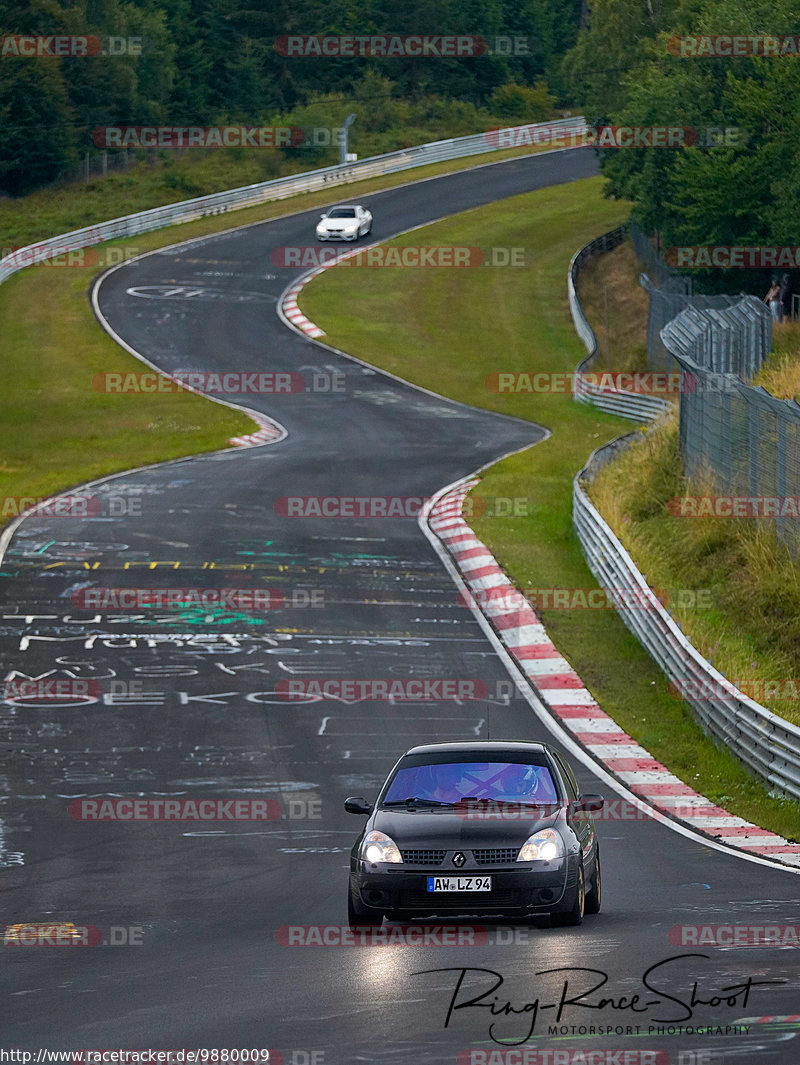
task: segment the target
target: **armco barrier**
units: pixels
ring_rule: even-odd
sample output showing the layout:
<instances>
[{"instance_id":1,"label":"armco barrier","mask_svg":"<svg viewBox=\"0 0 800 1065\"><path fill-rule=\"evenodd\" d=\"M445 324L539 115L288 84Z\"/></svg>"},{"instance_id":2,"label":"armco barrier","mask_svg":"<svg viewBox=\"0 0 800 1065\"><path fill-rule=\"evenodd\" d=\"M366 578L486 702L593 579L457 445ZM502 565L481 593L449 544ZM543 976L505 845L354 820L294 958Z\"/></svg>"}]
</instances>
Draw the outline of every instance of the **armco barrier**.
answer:
<instances>
[{"instance_id":1,"label":"armco barrier","mask_svg":"<svg viewBox=\"0 0 800 1065\"><path fill-rule=\"evenodd\" d=\"M584 468L574 479L573 498L573 523L589 567L602 588L613 591L617 609L623 621L682 694L705 731L719 740L749 767L781 793L800 798L800 728L777 716L736 689L689 642L669 613L662 606L623 546L591 502L582 484L590 483L596 473L633 434L628 434L595 451ZM626 601L637 604L638 608L627 608L619 603L621 589L634 593ZM648 602L650 609L642 609L642 602Z\"/></svg>"},{"instance_id":2,"label":"armco barrier","mask_svg":"<svg viewBox=\"0 0 800 1065\"><path fill-rule=\"evenodd\" d=\"M292 196L451 159L503 150L509 141L520 140L527 131L549 131L549 139L556 140L560 134L574 138L586 130L585 120L580 117L509 128L502 130L433 142L347 164L320 169L167 205L67 233L20 249L0 260L0 284L23 267L57 255L114 239L124 238L210 215L222 213ZM527 141L543 140L540 134L533 134Z\"/></svg>"},{"instance_id":3,"label":"armco barrier","mask_svg":"<svg viewBox=\"0 0 800 1065\"><path fill-rule=\"evenodd\" d=\"M624 225L593 240L576 252L571 261L568 272L568 299L576 331L586 347L588 354L576 368L574 397L577 402L588 404L621 417L637 421L652 421L670 408L670 403L660 397L635 394L616 389L598 386L586 376L592 369L598 354L597 339L591 326L583 313L576 287L578 273L583 263L594 255L612 250L624 241L628 226Z\"/></svg>"}]
</instances>

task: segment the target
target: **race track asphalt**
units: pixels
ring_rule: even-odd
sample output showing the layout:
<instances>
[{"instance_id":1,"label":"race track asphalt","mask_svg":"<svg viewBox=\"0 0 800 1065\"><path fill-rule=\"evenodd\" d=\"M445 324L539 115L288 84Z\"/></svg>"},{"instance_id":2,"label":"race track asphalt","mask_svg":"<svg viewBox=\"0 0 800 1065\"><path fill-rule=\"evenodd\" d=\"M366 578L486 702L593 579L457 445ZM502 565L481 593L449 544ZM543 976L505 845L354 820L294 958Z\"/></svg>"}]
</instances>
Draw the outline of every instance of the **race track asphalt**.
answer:
<instances>
[{"instance_id":1,"label":"race track asphalt","mask_svg":"<svg viewBox=\"0 0 800 1065\"><path fill-rule=\"evenodd\" d=\"M534 1032L521 1049L636 1050L642 1063L795 1065L800 1059L797 1022L752 1024L748 1033L672 1034L668 1025L733 1027L748 1019L799 1014L797 949L679 945L676 926L793 924L798 916L796 875L713 850L648 820L598 823L604 868L604 912L574 930L487 922L476 944L288 945L290 927L345 925L348 853L360 822L342 810L346 794L372 795L394 761L411 744L483 737L552 740L532 705L511 690L509 675L416 523L416 502L492 460L542 440L542 428L430 395L325 349L285 328L275 313L278 296L298 271L275 266L272 250L311 243L316 209L157 252L107 274L96 293L101 314L123 340L161 369L300 373L309 389L290 394L227 396L275 417L289 432L281 443L202 456L123 475L87 489L94 515L33 517L20 524L3 559L2 653L6 676L61 679L64 702L6 701L0 710L3 757L0 838L5 924L57 920L100 929L97 947L4 944L2 971L4 1048L271 1048L273 1060L299 1065L468 1062L461 1051L499 1049L494 1039L523 1040L533 1011L496 1016L480 1006L456 1011L445 1028L448 1003L461 967L493 970L506 979L496 1003L540 1003ZM596 174L595 154L580 150L518 159L366 196L377 239L505 197ZM282 816L268 822L92 822L73 819L67 807L78 798L271 798ZM346 699L286 701L284 688L291 679L455 679L485 683L488 698L420 703ZM86 609L91 588L271 590L276 609L258 612L234 604L177 609ZM404 517L290 516L288 499L403 498ZM585 999L565 1005L558 1024L588 1028L549 1036L559 998ZM585 791L606 791L586 764L575 767ZM486 991L488 975L473 972L464 986ZM777 983L721 993L750 979ZM671 959L650 977L651 991L641 984L646 969ZM623 1027L600 1036L588 1026ZM526 1065L558 1065L540 1055Z\"/></svg>"}]
</instances>

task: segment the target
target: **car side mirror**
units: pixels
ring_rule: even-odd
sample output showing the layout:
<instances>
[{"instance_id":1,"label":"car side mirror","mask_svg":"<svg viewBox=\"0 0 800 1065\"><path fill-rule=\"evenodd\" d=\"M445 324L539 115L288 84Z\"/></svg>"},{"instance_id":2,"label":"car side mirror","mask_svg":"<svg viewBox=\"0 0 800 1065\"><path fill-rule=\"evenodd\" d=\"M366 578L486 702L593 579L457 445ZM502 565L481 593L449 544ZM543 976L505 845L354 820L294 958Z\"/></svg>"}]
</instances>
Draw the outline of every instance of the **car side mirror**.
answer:
<instances>
[{"instance_id":1,"label":"car side mirror","mask_svg":"<svg viewBox=\"0 0 800 1065\"><path fill-rule=\"evenodd\" d=\"M364 797L358 796L346 798L344 803L345 809L348 813L364 815L370 815L374 807Z\"/></svg>"},{"instance_id":2,"label":"car side mirror","mask_svg":"<svg viewBox=\"0 0 800 1065\"><path fill-rule=\"evenodd\" d=\"M595 794L582 794L576 801L572 803L572 811L579 811L594 812L602 809L605 801L603 796Z\"/></svg>"},{"instance_id":3,"label":"car side mirror","mask_svg":"<svg viewBox=\"0 0 800 1065\"><path fill-rule=\"evenodd\" d=\"M327 217L327 213L322 213L320 216L321 219L323 219Z\"/></svg>"}]
</instances>

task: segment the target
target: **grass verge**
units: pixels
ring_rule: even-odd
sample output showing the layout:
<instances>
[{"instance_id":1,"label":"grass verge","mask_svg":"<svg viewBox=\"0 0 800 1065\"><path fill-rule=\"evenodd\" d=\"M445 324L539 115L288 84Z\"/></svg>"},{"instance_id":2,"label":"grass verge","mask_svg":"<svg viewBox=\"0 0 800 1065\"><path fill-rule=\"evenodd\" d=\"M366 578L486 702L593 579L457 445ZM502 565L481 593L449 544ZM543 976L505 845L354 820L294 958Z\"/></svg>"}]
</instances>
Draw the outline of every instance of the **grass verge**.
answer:
<instances>
[{"instance_id":1,"label":"grass verge","mask_svg":"<svg viewBox=\"0 0 800 1065\"><path fill-rule=\"evenodd\" d=\"M714 495L712 485L689 485L683 475L679 445L677 416L644 436L598 473L591 490L592 499L652 585L668 592L670 610L694 645L725 675L747 694L794 724L800 724L800 568L784 545L757 521L707 515L687 519L673 512L669 502L685 495Z\"/></svg>"},{"instance_id":2,"label":"grass verge","mask_svg":"<svg viewBox=\"0 0 800 1065\"><path fill-rule=\"evenodd\" d=\"M590 259L578 273L577 289L585 315L592 324L598 343L598 357L592 368L593 372L606 370L624 372L646 369L648 304L648 295L638 282L641 266L629 239L617 248L603 255Z\"/></svg>"},{"instance_id":3,"label":"grass verge","mask_svg":"<svg viewBox=\"0 0 800 1065\"><path fill-rule=\"evenodd\" d=\"M770 356L754 379L752 383L765 387L774 397L800 400L800 322L793 321L773 325L773 350Z\"/></svg>"},{"instance_id":4,"label":"grass verge","mask_svg":"<svg viewBox=\"0 0 800 1065\"><path fill-rule=\"evenodd\" d=\"M239 211L213 216L100 246L97 256L74 256L69 267L39 265L19 272L0 286L0 334L3 338L4 401L0 410L0 526L16 516L19 498L42 497L114 472L225 447L230 437L254 431L254 422L244 414L189 393L104 395L92 390L91 381L94 372L139 370L141 366L98 327L85 294L91 281L105 266L167 245L329 203L344 195L350 197L459 169L467 169L510 156L530 154L528 149L515 149L448 162L272 202ZM45 213L35 224L46 227L45 237L68 225L61 215ZM70 224L85 224L99 219L92 213L70 219ZM128 199L123 209L129 211L152 205ZM35 207L37 194L24 201ZM102 200L104 213L112 207Z\"/></svg>"},{"instance_id":5,"label":"grass verge","mask_svg":"<svg viewBox=\"0 0 800 1065\"><path fill-rule=\"evenodd\" d=\"M527 500L527 514L515 518L483 516L472 524L520 589L530 594L551 636L608 714L683 780L736 813L792 839L798 835L800 804L772 798L733 756L704 736L685 703L673 697L661 672L612 610L555 610L539 607L538 590L596 588L571 525L572 478L594 448L632 427L630 423L574 403L569 393L487 392L486 378L498 372L572 371L584 352L573 328L566 300L566 273L570 257L580 245L626 220L628 206L603 199L601 178L533 192L463 214L391 242L398 246L415 243L525 247L525 266L468 270L407 269L377 270L330 269L305 288L301 298L302 311L326 330L330 343L409 380L460 401L543 424L553 430L549 440L499 463L485 473L480 495Z\"/></svg>"},{"instance_id":6,"label":"grass verge","mask_svg":"<svg viewBox=\"0 0 800 1065\"><path fill-rule=\"evenodd\" d=\"M92 389L92 376L102 371L131 371L143 367L98 327L87 301L86 291L92 269L29 269L0 285L0 333L3 337L3 402L0 406L0 520L7 522L17 514L19 497L41 497L104 475L137 466L224 447L231 436L254 431L254 423L247 415L190 393L127 395L102 394Z\"/></svg>"}]
</instances>

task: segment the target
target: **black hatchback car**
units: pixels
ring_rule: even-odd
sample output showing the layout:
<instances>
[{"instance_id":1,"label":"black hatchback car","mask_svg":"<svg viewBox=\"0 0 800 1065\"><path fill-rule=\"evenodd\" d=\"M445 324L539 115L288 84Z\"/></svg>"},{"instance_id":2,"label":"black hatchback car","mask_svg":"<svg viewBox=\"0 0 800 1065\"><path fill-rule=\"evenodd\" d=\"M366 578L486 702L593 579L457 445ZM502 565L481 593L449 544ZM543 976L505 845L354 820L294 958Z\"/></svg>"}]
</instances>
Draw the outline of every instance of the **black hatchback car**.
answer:
<instances>
[{"instance_id":1,"label":"black hatchback car","mask_svg":"<svg viewBox=\"0 0 800 1065\"><path fill-rule=\"evenodd\" d=\"M348 910L350 926L381 925L383 918L406 920L416 917L520 916L550 915L553 924L581 924L585 913L598 913L601 901L600 857L591 812L603 808L602 796L582 794L564 757L544 743L498 742L447 743L415 747L401 757L384 783L374 807L362 797L349 797L344 804L349 813L370 815L351 852Z\"/></svg>"}]
</instances>

